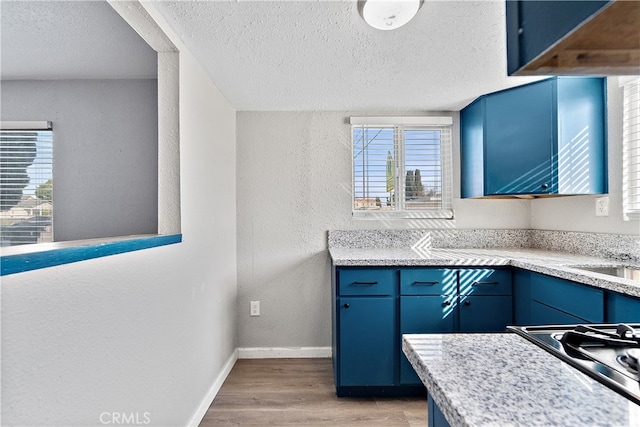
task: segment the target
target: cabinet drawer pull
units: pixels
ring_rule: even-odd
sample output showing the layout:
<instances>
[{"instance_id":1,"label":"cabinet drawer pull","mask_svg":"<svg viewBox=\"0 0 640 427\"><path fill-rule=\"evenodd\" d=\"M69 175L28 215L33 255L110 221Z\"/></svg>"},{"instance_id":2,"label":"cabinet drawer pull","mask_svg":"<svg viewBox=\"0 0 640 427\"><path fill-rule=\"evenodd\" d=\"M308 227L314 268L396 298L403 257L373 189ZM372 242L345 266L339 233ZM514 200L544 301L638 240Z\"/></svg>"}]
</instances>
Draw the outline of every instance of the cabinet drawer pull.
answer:
<instances>
[{"instance_id":1,"label":"cabinet drawer pull","mask_svg":"<svg viewBox=\"0 0 640 427\"><path fill-rule=\"evenodd\" d=\"M439 281L415 281L414 280L413 285L422 286L430 286L439 284Z\"/></svg>"},{"instance_id":2,"label":"cabinet drawer pull","mask_svg":"<svg viewBox=\"0 0 640 427\"><path fill-rule=\"evenodd\" d=\"M469 301L465 301L464 304L466 306L470 306L471 304L471 302Z\"/></svg>"},{"instance_id":3,"label":"cabinet drawer pull","mask_svg":"<svg viewBox=\"0 0 640 427\"><path fill-rule=\"evenodd\" d=\"M356 281L352 283L355 285L375 285L379 283L376 281Z\"/></svg>"},{"instance_id":4,"label":"cabinet drawer pull","mask_svg":"<svg viewBox=\"0 0 640 427\"><path fill-rule=\"evenodd\" d=\"M451 305L451 301L444 301L442 304L443 307L449 306Z\"/></svg>"},{"instance_id":5,"label":"cabinet drawer pull","mask_svg":"<svg viewBox=\"0 0 640 427\"><path fill-rule=\"evenodd\" d=\"M472 283L472 286L487 285L499 285L500 283L496 281L490 282L477 281Z\"/></svg>"},{"instance_id":6,"label":"cabinet drawer pull","mask_svg":"<svg viewBox=\"0 0 640 427\"><path fill-rule=\"evenodd\" d=\"M346 309L348 309L350 306L350 304L348 303L346 303L342 306Z\"/></svg>"}]
</instances>

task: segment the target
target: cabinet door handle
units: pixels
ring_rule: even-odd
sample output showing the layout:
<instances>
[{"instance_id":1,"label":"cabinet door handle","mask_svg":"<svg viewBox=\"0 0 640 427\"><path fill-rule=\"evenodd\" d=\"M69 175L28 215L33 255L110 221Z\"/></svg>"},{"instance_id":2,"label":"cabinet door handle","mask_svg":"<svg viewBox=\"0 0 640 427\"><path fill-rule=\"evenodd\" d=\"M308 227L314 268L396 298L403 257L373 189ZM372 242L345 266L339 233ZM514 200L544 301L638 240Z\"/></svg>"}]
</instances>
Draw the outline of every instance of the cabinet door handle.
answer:
<instances>
[{"instance_id":1,"label":"cabinet door handle","mask_svg":"<svg viewBox=\"0 0 640 427\"><path fill-rule=\"evenodd\" d=\"M472 286L489 285L499 285L500 283L496 281L489 282L487 281L477 281L472 283Z\"/></svg>"},{"instance_id":2,"label":"cabinet door handle","mask_svg":"<svg viewBox=\"0 0 640 427\"><path fill-rule=\"evenodd\" d=\"M471 304L471 302L469 301L465 301L464 304L466 306L470 306Z\"/></svg>"},{"instance_id":3,"label":"cabinet door handle","mask_svg":"<svg viewBox=\"0 0 640 427\"><path fill-rule=\"evenodd\" d=\"M445 301L442 304L443 307L449 306L451 305L451 301L447 301L449 300Z\"/></svg>"},{"instance_id":4,"label":"cabinet door handle","mask_svg":"<svg viewBox=\"0 0 640 427\"><path fill-rule=\"evenodd\" d=\"M545 189L549 188L549 184L545 183L543 183L542 185L541 183L541 188Z\"/></svg>"},{"instance_id":5,"label":"cabinet door handle","mask_svg":"<svg viewBox=\"0 0 640 427\"><path fill-rule=\"evenodd\" d=\"M439 281L415 281L414 280L413 285L420 286L430 286L439 284Z\"/></svg>"},{"instance_id":6,"label":"cabinet door handle","mask_svg":"<svg viewBox=\"0 0 640 427\"><path fill-rule=\"evenodd\" d=\"M375 285L379 283L376 281L356 281L352 283L355 285Z\"/></svg>"},{"instance_id":7,"label":"cabinet door handle","mask_svg":"<svg viewBox=\"0 0 640 427\"><path fill-rule=\"evenodd\" d=\"M342 306L346 309L348 309L350 306L350 304L348 303L346 303Z\"/></svg>"}]
</instances>

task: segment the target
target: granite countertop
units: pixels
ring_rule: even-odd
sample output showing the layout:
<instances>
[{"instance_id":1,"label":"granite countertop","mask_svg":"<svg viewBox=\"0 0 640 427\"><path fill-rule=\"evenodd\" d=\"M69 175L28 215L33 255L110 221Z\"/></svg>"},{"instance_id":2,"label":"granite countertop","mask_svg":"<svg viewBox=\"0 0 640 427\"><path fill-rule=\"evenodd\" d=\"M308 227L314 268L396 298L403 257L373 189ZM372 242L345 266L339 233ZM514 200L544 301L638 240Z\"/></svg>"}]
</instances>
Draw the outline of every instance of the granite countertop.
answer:
<instances>
[{"instance_id":1,"label":"granite countertop","mask_svg":"<svg viewBox=\"0 0 640 427\"><path fill-rule=\"evenodd\" d=\"M401 267L418 266L511 266L577 282L603 289L610 290L633 296L640 297L640 282L604 274L580 270L574 267L584 266L620 266L622 262L595 257L535 249L449 249L427 248L355 248L335 247L328 250L335 266L397 266Z\"/></svg>"},{"instance_id":2,"label":"granite countertop","mask_svg":"<svg viewBox=\"0 0 640 427\"><path fill-rule=\"evenodd\" d=\"M632 402L516 334L505 333L501 334L436 334L403 336L403 350L433 399L451 426L521 425L526 426L640 426L640 406Z\"/></svg>"}]
</instances>

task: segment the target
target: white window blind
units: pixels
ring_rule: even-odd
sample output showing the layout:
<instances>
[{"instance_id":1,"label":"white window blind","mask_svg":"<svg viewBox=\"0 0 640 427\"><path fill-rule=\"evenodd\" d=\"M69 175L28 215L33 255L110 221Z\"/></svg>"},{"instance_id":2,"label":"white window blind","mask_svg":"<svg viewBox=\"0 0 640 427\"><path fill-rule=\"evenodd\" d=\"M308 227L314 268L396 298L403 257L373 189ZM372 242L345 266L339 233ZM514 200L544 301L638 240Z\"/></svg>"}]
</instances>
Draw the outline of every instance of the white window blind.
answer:
<instances>
[{"instance_id":1,"label":"white window blind","mask_svg":"<svg viewBox=\"0 0 640 427\"><path fill-rule=\"evenodd\" d=\"M624 85L623 108L623 209L626 220L640 220L640 77Z\"/></svg>"},{"instance_id":2,"label":"white window blind","mask_svg":"<svg viewBox=\"0 0 640 427\"><path fill-rule=\"evenodd\" d=\"M404 124L389 125L393 118L370 118L371 124L366 124L367 118L352 118L353 176L353 217L377 218L452 218L451 118L421 118L416 125L412 125L410 118L400 118L395 122Z\"/></svg>"},{"instance_id":3,"label":"white window blind","mask_svg":"<svg viewBox=\"0 0 640 427\"><path fill-rule=\"evenodd\" d=\"M52 242L53 199L53 176L52 172L53 152L52 133L49 122L2 122L0 132L0 246L9 246L46 242Z\"/></svg>"}]
</instances>

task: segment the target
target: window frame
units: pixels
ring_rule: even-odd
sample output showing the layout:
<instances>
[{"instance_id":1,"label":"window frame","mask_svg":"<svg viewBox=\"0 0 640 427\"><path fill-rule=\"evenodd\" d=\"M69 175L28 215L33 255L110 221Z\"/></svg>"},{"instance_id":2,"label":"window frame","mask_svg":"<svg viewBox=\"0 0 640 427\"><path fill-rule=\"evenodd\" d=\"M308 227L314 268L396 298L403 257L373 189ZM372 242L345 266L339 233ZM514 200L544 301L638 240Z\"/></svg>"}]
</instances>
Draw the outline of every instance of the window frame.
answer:
<instances>
[{"instance_id":1,"label":"window frame","mask_svg":"<svg viewBox=\"0 0 640 427\"><path fill-rule=\"evenodd\" d=\"M353 219L435 219L450 220L454 219L453 200L453 118L449 116L425 116L411 117L403 116L401 117L350 117L351 163L351 210ZM354 128L366 128L364 127L394 128L394 150L394 187L403 189L402 198L394 210L355 210L355 203L356 196L354 158ZM406 209L405 174L403 163L405 159L404 131L415 129L435 129L447 129L448 133L448 138L441 138L440 144L441 154L441 179L443 207L439 209L428 210Z\"/></svg>"},{"instance_id":2,"label":"window frame","mask_svg":"<svg viewBox=\"0 0 640 427\"><path fill-rule=\"evenodd\" d=\"M640 130L640 76L635 76L620 81L620 84L623 88L623 134L622 153L623 161L622 174L623 216L625 221L640 221L640 207L634 209L630 205L630 197L640 198L640 189L637 184L631 184L631 181L636 181L640 180L640 133L637 132ZM633 101L627 99L628 95L627 91L635 91L634 95L629 94L629 99L633 96L637 99ZM632 119L636 122L633 124L627 123L627 119ZM629 153L635 150L638 154L632 157ZM631 127L635 127L638 131L632 132ZM632 114L629 110L635 110ZM633 90L630 86L634 86Z\"/></svg>"}]
</instances>

